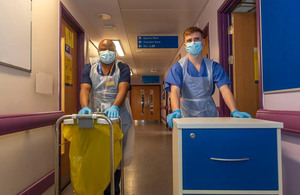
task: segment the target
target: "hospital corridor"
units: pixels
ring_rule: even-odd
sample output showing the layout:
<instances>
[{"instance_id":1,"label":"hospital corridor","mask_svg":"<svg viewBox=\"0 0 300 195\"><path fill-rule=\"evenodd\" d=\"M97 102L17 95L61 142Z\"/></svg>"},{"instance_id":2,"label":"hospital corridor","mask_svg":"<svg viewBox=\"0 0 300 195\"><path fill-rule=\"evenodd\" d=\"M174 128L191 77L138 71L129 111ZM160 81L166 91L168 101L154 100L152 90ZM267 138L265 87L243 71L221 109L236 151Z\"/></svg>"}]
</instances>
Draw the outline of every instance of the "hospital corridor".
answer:
<instances>
[{"instance_id":1,"label":"hospital corridor","mask_svg":"<svg viewBox=\"0 0 300 195\"><path fill-rule=\"evenodd\" d=\"M300 27L300 0L263 0L0 0L0 195L243 195L300 195L300 66L299 59Z\"/></svg>"}]
</instances>

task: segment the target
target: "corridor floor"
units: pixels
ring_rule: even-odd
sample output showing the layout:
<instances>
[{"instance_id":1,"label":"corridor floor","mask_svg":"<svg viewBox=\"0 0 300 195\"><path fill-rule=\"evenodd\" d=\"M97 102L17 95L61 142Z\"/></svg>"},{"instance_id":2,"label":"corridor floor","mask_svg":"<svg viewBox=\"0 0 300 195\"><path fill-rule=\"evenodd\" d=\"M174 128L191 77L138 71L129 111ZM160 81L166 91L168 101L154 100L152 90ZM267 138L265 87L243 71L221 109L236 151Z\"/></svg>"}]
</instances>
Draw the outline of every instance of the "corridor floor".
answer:
<instances>
[{"instance_id":1,"label":"corridor floor","mask_svg":"<svg viewBox=\"0 0 300 195\"><path fill-rule=\"evenodd\" d=\"M125 195L172 195L172 132L168 131L166 127L162 123L158 122L144 122L136 121L135 124L136 137L135 140L135 156L130 166L125 167ZM73 194L71 184L61 193L65 195Z\"/></svg>"}]
</instances>

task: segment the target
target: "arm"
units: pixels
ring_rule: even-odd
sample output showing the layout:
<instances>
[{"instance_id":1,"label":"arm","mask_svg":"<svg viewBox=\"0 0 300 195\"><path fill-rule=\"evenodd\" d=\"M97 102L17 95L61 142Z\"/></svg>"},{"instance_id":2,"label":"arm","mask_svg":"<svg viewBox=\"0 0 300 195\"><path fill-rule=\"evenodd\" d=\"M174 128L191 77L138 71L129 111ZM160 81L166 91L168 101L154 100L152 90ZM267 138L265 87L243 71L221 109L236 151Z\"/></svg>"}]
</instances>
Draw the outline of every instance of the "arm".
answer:
<instances>
[{"instance_id":1,"label":"arm","mask_svg":"<svg viewBox=\"0 0 300 195\"><path fill-rule=\"evenodd\" d=\"M128 82L120 82L118 87L119 89L118 93L114 102L113 105L118 107L120 108L123 104L127 95L128 89L129 91L129 86L130 86Z\"/></svg>"},{"instance_id":2,"label":"arm","mask_svg":"<svg viewBox=\"0 0 300 195\"><path fill-rule=\"evenodd\" d=\"M179 87L175 85L171 85L171 95L170 93L171 101L171 106L173 111L176 110L180 109L180 89Z\"/></svg>"},{"instance_id":3,"label":"arm","mask_svg":"<svg viewBox=\"0 0 300 195\"><path fill-rule=\"evenodd\" d=\"M233 95L228 86L229 85L224 85L219 88L224 100L226 104L229 108L232 113L234 111L237 110L236 102L235 101Z\"/></svg>"},{"instance_id":4,"label":"arm","mask_svg":"<svg viewBox=\"0 0 300 195\"><path fill-rule=\"evenodd\" d=\"M167 115L167 122L170 127L173 128L173 118L180 118L182 117L180 109L180 89L179 87L175 85L171 85L171 95L170 93L171 101L172 112L173 111L171 114Z\"/></svg>"},{"instance_id":5,"label":"arm","mask_svg":"<svg viewBox=\"0 0 300 195\"><path fill-rule=\"evenodd\" d=\"M89 94L91 90L91 85L84 83L82 85L81 83L80 98L80 104L82 108L87 107L88 107L89 103Z\"/></svg>"}]
</instances>

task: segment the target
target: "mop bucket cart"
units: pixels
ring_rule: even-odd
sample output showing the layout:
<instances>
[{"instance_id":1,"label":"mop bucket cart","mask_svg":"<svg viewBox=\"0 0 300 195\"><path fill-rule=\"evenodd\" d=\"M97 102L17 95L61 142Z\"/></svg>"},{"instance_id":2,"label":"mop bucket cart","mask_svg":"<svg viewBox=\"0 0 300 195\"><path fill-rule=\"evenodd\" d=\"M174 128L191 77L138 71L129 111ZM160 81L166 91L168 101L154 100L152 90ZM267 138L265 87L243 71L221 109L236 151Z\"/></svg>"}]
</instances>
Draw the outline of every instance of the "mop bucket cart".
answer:
<instances>
[{"instance_id":1,"label":"mop bucket cart","mask_svg":"<svg viewBox=\"0 0 300 195\"><path fill-rule=\"evenodd\" d=\"M111 195L115 195L115 191L114 168L114 139L113 124L117 122L118 123L119 123L120 128L122 131L122 121L120 117L115 119L111 119L107 117L104 113L96 113L92 114L81 114L65 115L59 118L56 122L55 130L56 134L55 141L55 195L57 195L61 194L60 191L60 148L64 143L60 144L60 125L66 121L74 120L73 121L75 125L77 121L79 129L82 128L93 128L94 126L94 121L98 122L98 119L106 121L110 128L110 164L110 178L111 180L110 185L111 191ZM124 171L123 152L120 164L121 172L121 195L124 195ZM121 152L122 150L122 140L120 140L121 142Z\"/></svg>"}]
</instances>

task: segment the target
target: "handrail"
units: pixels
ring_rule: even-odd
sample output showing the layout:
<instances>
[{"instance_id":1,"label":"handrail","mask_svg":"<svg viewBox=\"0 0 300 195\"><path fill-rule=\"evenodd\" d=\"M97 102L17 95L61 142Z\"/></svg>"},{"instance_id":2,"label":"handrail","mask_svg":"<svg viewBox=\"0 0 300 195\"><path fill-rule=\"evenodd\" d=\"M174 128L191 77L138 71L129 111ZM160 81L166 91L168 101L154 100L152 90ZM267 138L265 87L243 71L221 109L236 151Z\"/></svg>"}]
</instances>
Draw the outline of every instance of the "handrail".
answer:
<instances>
[{"instance_id":1,"label":"handrail","mask_svg":"<svg viewBox=\"0 0 300 195\"><path fill-rule=\"evenodd\" d=\"M23 131L46 126L50 125L54 125L57 119L64 115L64 111L52 111L50 112L29 113L16 114L6 115L0 115L0 136Z\"/></svg>"}]
</instances>

